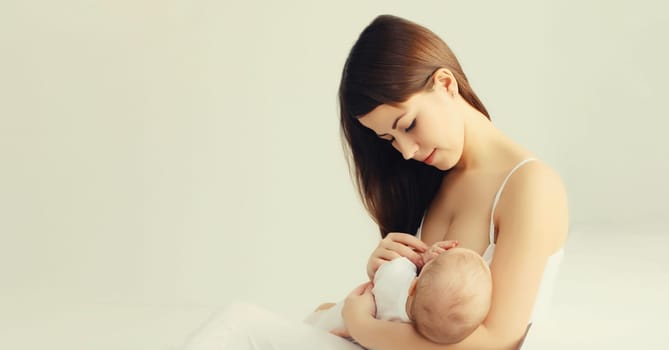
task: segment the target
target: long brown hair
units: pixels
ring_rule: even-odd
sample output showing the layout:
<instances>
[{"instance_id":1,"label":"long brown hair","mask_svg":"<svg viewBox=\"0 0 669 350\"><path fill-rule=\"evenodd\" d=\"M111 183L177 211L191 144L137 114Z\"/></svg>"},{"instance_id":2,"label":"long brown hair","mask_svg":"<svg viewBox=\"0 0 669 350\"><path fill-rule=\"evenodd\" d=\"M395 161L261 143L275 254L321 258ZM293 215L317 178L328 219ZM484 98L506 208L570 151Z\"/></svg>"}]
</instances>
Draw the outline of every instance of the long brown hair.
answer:
<instances>
[{"instance_id":1,"label":"long brown hair","mask_svg":"<svg viewBox=\"0 0 669 350\"><path fill-rule=\"evenodd\" d=\"M455 56L445 42L428 29L405 19L389 15L380 15L364 29L350 51L343 69L339 90L340 123L343 141L350 171L365 207L379 227L382 237L393 231L410 233L415 235L425 211L437 192L445 172L416 161L406 161L389 143L378 138L373 131L361 125L357 119L383 104L394 105L407 100L411 95L430 88L429 83L431 75L440 68L446 68L450 70L458 83L458 92L467 102L489 118L488 112L471 88Z\"/></svg>"}]
</instances>

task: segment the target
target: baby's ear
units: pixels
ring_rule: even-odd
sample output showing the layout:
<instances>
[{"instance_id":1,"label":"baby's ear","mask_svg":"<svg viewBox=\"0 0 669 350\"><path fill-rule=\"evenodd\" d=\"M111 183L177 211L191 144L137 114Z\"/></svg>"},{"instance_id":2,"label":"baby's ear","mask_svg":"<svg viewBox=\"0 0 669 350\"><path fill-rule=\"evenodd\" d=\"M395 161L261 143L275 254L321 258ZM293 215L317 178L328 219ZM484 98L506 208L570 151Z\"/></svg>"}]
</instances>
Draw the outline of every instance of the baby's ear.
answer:
<instances>
[{"instance_id":1,"label":"baby's ear","mask_svg":"<svg viewBox=\"0 0 669 350\"><path fill-rule=\"evenodd\" d=\"M415 295L416 287L418 279L416 276L412 281L409 287L408 291L408 295L409 297L413 297Z\"/></svg>"}]
</instances>

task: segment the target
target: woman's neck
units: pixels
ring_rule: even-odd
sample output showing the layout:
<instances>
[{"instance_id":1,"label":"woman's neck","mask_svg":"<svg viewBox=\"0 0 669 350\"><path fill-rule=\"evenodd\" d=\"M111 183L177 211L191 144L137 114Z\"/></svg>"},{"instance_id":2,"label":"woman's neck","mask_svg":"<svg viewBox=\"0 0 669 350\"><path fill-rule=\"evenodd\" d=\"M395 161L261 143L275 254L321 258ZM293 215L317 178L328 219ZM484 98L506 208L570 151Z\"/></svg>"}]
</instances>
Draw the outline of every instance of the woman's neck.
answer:
<instances>
[{"instance_id":1,"label":"woman's neck","mask_svg":"<svg viewBox=\"0 0 669 350\"><path fill-rule=\"evenodd\" d=\"M530 153L517 144L498 129L482 113L470 106L465 109L464 134L464 141L463 150L460 159L453 170L458 173L474 171L481 171L504 168L510 162L514 162L519 156Z\"/></svg>"}]
</instances>

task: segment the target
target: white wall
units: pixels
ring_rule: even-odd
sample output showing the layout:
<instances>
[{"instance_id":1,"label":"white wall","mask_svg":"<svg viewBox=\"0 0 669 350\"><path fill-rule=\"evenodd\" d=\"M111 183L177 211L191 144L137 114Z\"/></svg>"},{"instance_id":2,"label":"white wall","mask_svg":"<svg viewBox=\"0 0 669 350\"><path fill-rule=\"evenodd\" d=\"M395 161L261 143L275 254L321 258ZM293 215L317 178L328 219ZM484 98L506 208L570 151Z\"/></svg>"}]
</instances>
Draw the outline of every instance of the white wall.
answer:
<instances>
[{"instance_id":1,"label":"white wall","mask_svg":"<svg viewBox=\"0 0 669 350\"><path fill-rule=\"evenodd\" d=\"M666 19L666 6L654 1L605 1L581 2L555 2L549 9L556 14L547 30L548 56L552 57L552 67L546 70L545 99L544 107L551 112L549 126L555 136L551 140L551 155L566 170L564 174L570 191L573 218L576 223L642 224L648 222L658 223L669 210L666 198L669 198L669 142L665 136L669 125L666 98L669 92L666 83L669 79L669 46L666 39L669 23Z\"/></svg>"},{"instance_id":2,"label":"white wall","mask_svg":"<svg viewBox=\"0 0 669 350\"><path fill-rule=\"evenodd\" d=\"M380 13L394 13L430 27L450 44L500 128L533 150L562 173L569 190L573 224L631 225L657 222L667 210L668 179L665 102L668 58L666 9L650 1L604 2L551 2L517 1L493 3L434 1L419 4L399 1L317 3L306 1L226 3L211 1L138 2L134 1L9 1L0 4L0 228L0 296L6 300L80 300L105 303L220 305L242 297L296 318L323 301L338 299L364 278L365 259L377 241L377 231L365 213L349 180L338 133L336 90L344 59L360 30Z\"/></svg>"}]
</instances>

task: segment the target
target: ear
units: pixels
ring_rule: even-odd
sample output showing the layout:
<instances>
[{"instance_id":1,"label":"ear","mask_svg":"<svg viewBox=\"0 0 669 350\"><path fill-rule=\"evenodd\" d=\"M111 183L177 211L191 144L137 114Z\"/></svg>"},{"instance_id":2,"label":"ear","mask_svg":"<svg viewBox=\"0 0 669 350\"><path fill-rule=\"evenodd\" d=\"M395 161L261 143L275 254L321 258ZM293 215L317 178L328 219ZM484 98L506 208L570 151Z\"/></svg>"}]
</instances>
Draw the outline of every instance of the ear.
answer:
<instances>
[{"instance_id":1,"label":"ear","mask_svg":"<svg viewBox=\"0 0 669 350\"><path fill-rule=\"evenodd\" d=\"M453 73L449 69L445 68L441 68L434 72L430 80L431 86L432 86L431 90L439 89L444 88L449 95L454 96L458 93L458 84Z\"/></svg>"},{"instance_id":2,"label":"ear","mask_svg":"<svg viewBox=\"0 0 669 350\"><path fill-rule=\"evenodd\" d=\"M408 291L408 295L409 297L413 297L415 295L418 278L417 277L413 279L409 287Z\"/></svg>"},{"instance_id":3,"label":"ear","mask_svg":"<svg viewBox=\"0 0 669 350\"><path fill-rule=\"evenodd\" d=\"M408 295L407 300L405 306L406 313L409 317L412 320L416 318L412 315L412 313L413 304L415 297L417 280L419 279L415 278L412 281L408 290Z\"/></svg>"}]
</instances>

